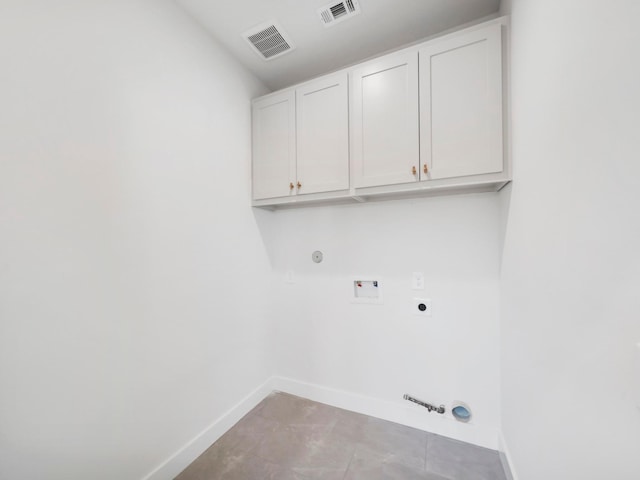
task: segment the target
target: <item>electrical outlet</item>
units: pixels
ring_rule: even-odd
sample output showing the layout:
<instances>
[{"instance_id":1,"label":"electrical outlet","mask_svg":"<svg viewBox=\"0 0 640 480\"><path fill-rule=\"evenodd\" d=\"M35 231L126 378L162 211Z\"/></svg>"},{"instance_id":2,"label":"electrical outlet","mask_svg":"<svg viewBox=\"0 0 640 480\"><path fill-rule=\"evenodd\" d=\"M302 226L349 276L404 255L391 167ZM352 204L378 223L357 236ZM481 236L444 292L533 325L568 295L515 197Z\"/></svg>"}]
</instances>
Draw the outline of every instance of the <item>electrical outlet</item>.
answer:
<instances>
[{"instance_id":1,"label":"electrical outlet","mask_svg":"<svg viewBox=\"0 0 640 480\"><path fill-rule=\"evenodd\" d=\"M431 317L432 315L432 307L430 299L414 298L412 306L413 314L418 316Z\"/></svg>"},{"instance_id":2,"label":"electrical outlet","mask_svg":"<svg viewBox=\"0 0 640 480\"><path fill-rule=\"evenodd\" d=\"M412 289L417 290L423 290L424 288L424 274L421 272L413 272L412 277Z\"/></svg>"}]
</instances>

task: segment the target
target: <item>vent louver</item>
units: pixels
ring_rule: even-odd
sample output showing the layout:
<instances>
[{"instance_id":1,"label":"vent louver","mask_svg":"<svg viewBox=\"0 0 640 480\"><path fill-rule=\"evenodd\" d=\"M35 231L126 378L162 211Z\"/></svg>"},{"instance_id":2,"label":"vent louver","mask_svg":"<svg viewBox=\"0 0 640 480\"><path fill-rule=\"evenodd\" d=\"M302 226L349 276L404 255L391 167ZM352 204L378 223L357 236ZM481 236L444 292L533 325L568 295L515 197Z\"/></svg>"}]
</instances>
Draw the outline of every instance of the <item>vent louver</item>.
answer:
<instances>
[{"instance_id":1,"label":"vent louver","mask_svg":"<svg viewBox=\"0 0 640 480\"><path fill-rule=\"evenodd\" d=\"M289 37L276 22L266 22L251 29L242 35L248 42L253 49L257 53L265 60L271 60L288 52L295 48Z\"/></svg>"},{"instance_id":2,"label":"vent louver","mask_svg":"<svg viewBox=\"0 0 640 480\"><path fill-rule=\"evenodd\" d=\"M325 27L329 27L354 16L361 12L358 0L344 0L337 3L332 3L321 8L318 11L322 22Z\"/></svg>"}]
</instances>

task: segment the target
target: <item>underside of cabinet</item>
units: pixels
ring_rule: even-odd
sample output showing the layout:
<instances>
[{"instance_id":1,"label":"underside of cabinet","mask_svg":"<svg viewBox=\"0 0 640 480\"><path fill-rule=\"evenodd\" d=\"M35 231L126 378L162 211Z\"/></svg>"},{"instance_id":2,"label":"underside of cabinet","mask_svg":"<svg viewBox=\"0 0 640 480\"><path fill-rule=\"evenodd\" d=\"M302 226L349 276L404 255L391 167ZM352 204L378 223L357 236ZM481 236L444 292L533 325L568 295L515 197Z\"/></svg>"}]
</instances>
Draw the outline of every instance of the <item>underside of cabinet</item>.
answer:
<instances>
[{"instance_id":1,"label":"underside of cabinet","mask_svg":"<svg viewBox=\"0 0 640 480\"><path fill-rule=\"evenodd\" d=\"M354 190L343 192L334 192L332 197L327 199L327 194L323 194L261 200L251 202L253 207L275 210L279 209L348 204L391 200L396 199L419 198L423 197L477 193L498 192L511 181L503 179L485 182L443 185L432 187L415 188L415 184L410 186L414 188L402 188L406 185L395 185Z\"/></svg>"}]
</instances>

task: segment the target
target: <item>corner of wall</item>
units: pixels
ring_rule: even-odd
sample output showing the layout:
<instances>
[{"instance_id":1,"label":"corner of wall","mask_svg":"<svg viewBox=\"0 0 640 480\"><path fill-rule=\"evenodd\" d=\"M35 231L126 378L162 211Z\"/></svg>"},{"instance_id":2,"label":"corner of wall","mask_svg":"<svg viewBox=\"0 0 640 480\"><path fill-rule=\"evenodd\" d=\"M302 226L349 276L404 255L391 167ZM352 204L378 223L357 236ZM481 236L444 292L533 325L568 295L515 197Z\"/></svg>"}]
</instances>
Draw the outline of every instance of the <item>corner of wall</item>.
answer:
<instances>
[{"instance_id":1,"label":"corner of wall","mask_svg":"<svg viewBox=\"0 0 640 480\"><path fill-rule=\"evenodd\" d=\"M270 378L242 399L234 406L220 416L210 425L147 475L141 480L172 480L207 449L265 398L272 390L273 379Z\"/></svg>"},{"instance_id":2,"label":"corner of wall","mask_svg":"<svg viewBox=\"0 0 640 480\"><path fill-rule=\"evenodd\" d=\"M500 458L501 463L504 471L506 480L518 480L513 464L511 456L508 448L502 431L500 431L498 441L498 450Z\"/></svg>"},{"instance_id":3,"label":"corner of wall","mask_svg":"<svg viewBox=\"0 0 640 480\"><path fill-rule=\"evenodd\" d=\"M511 0L501 0L499 9L500 15L509 15L511 12Z\"/></svg>"}]
</instances>

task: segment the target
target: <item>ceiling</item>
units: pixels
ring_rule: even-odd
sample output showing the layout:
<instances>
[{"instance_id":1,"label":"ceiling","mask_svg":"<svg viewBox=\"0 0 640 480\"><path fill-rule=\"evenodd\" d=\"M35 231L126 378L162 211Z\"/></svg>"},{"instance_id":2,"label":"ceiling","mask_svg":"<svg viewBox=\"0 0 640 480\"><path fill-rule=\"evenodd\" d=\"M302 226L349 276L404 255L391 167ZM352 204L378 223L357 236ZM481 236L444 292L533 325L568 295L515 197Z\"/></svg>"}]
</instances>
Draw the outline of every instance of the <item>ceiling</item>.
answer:
<instances>
[{"instance_id":1,"label":"ceiling","mask_svg":"<svg viewBox=\"0 0 640 480\"><path fill-rule=\"evenodd\" d=\"M317 0L176 0L243 64L259 78L269 89L276 90L355 63L381 53L498 12L500 0L358 0L362 13L328 28L323 25L318 14L318 8L340 1ZM266 61L256 54L243 37L242 33L261 23L275 20L288 33L296 48L283 56Z\"/></svg>"}]
</instances>

